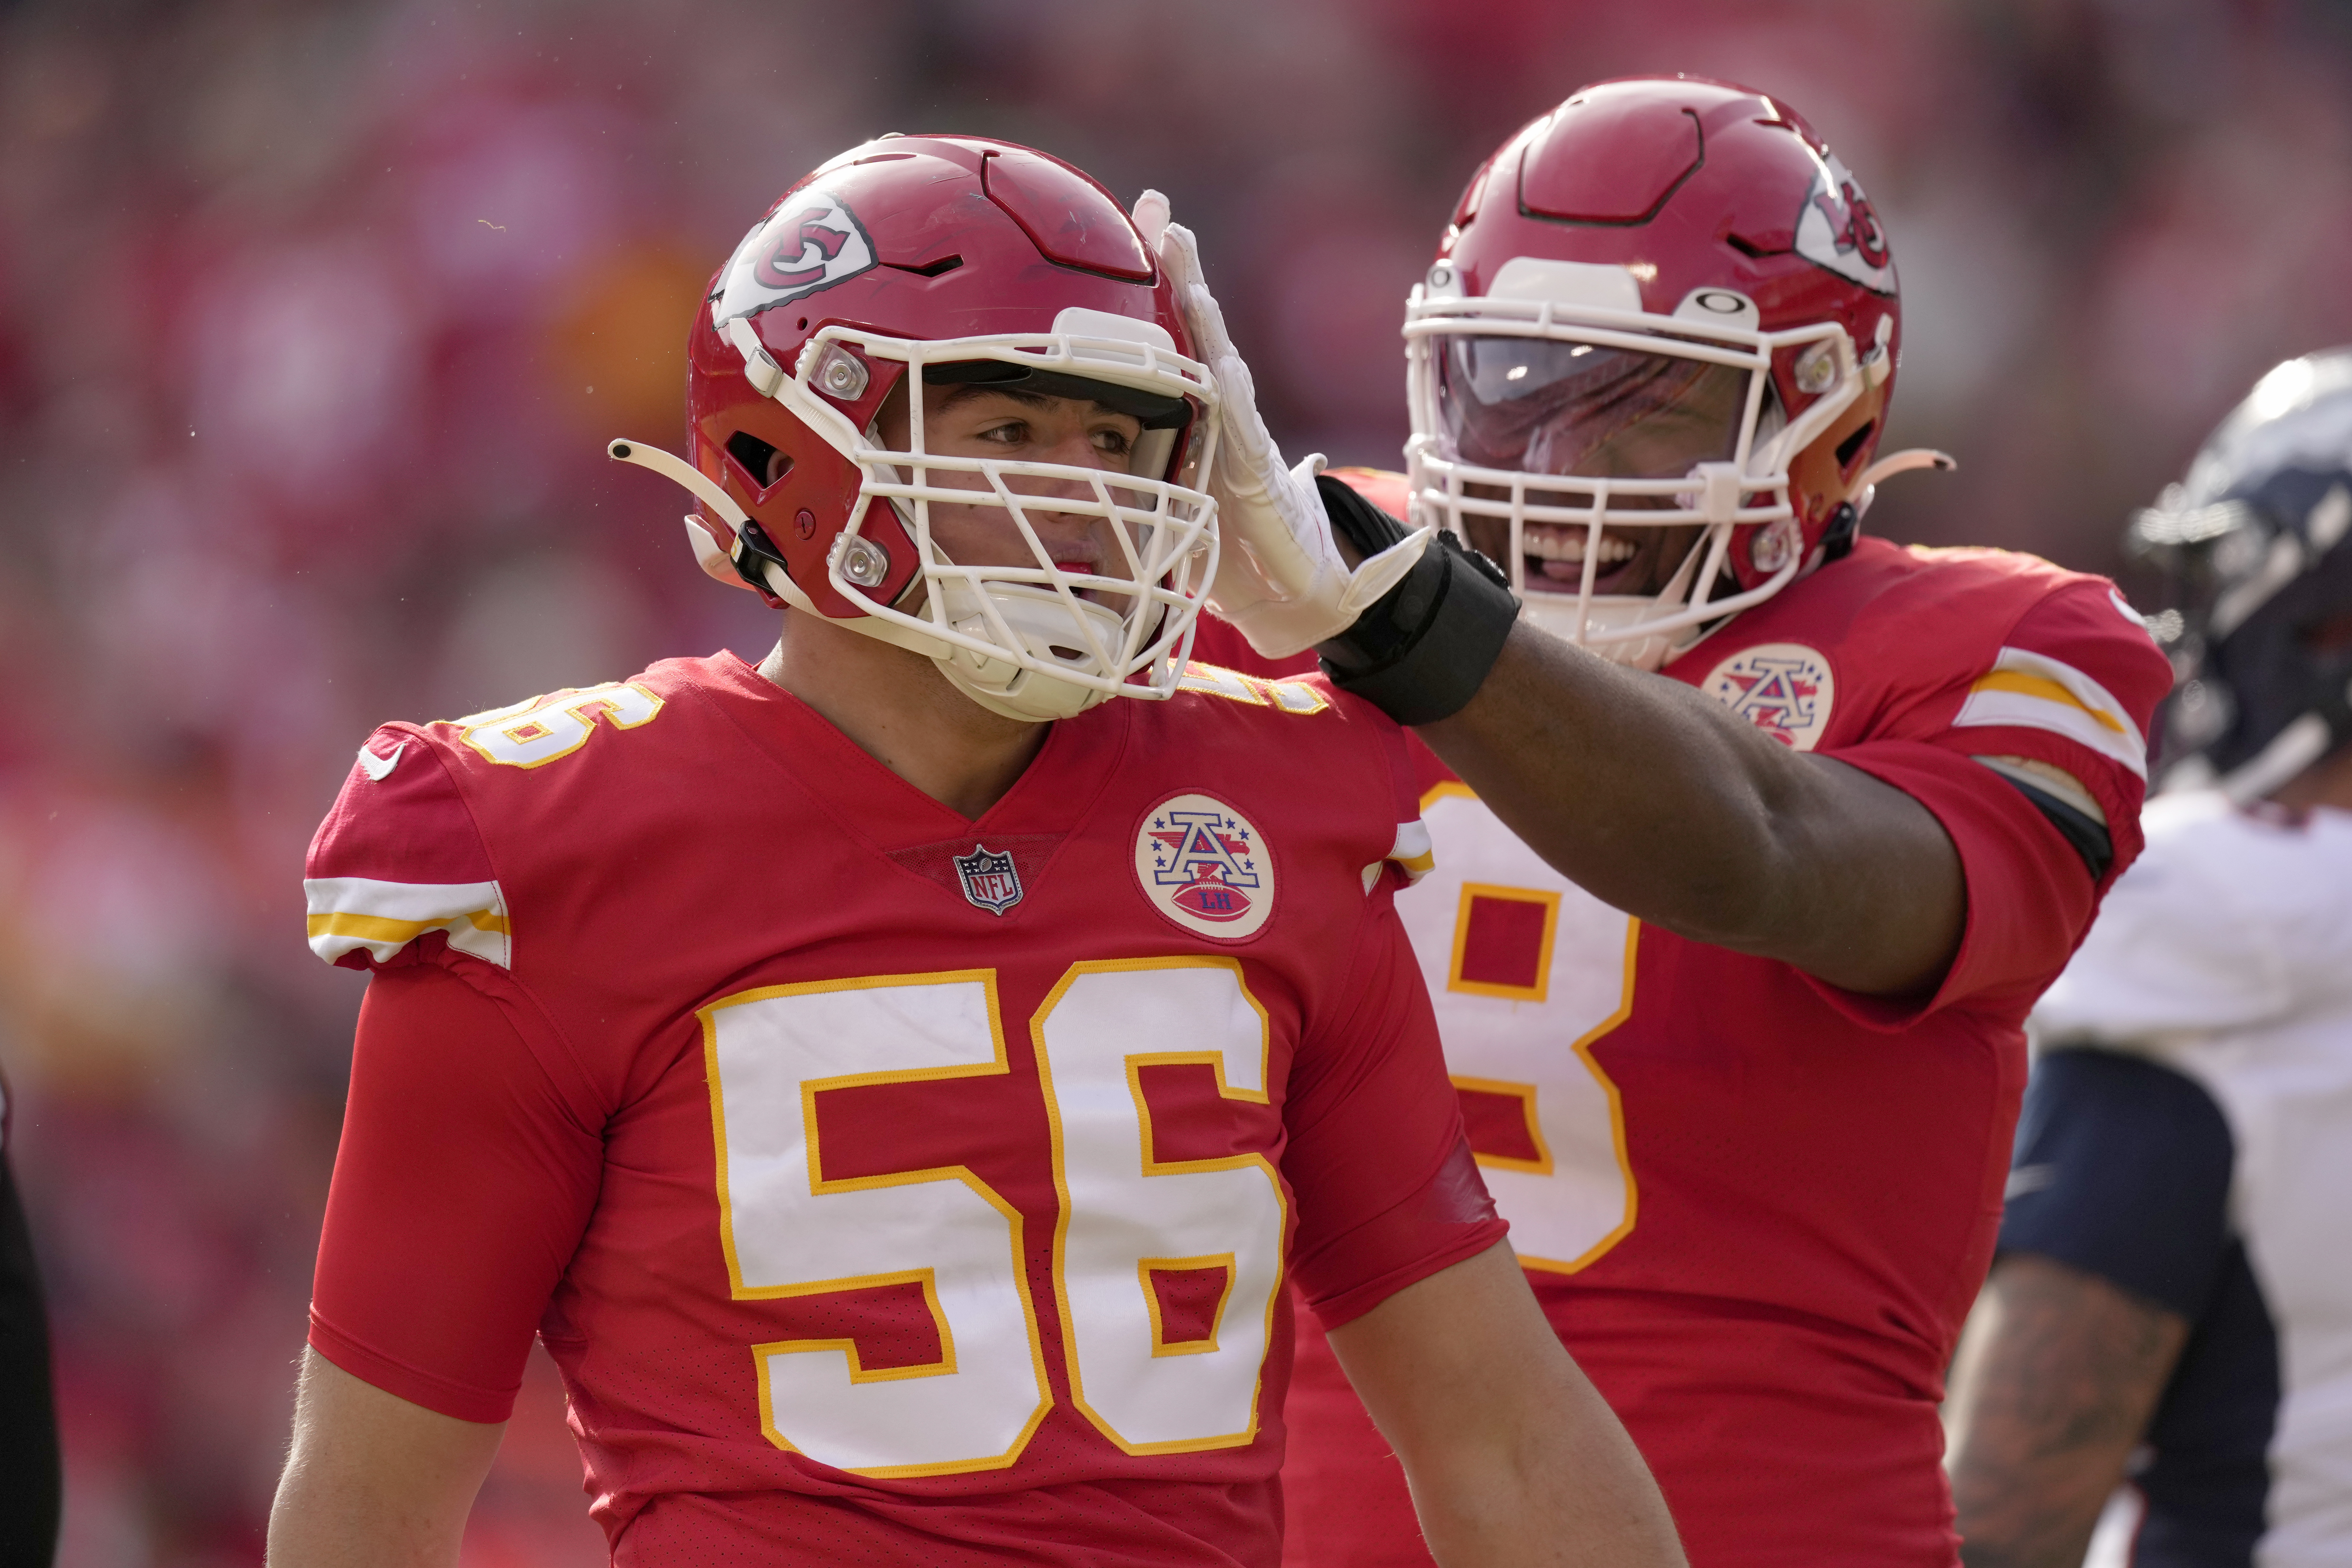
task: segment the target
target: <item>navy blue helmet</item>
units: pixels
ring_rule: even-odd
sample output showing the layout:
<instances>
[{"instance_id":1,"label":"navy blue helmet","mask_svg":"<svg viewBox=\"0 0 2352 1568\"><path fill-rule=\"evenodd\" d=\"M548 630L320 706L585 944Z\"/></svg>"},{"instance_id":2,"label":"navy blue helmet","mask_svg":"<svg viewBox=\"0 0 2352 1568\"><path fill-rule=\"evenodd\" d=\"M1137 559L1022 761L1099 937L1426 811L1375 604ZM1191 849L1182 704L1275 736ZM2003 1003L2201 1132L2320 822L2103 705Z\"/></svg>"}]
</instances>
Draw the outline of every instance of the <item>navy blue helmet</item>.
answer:
<instances>
[{"instance_id":1,"label":"navy blue helmet","mask_svg":"<svg viewBox=\"0 0 2352 1568\"><path fill-rule=\"evenodd\" d=\"M2151 629L2172 658L2179 679L2163 714L2161 764L2166 787L2213 783L2242 801L2265 795L2352 739L2352 348L2338 348L2287 361L2270 371L2206 440L2181 483L2168 486L2155 507L2137 512L2126 536L2126 552L2163 572L2173 587L2173 605L2151 620Z\"/></svg>"}]
</instances>

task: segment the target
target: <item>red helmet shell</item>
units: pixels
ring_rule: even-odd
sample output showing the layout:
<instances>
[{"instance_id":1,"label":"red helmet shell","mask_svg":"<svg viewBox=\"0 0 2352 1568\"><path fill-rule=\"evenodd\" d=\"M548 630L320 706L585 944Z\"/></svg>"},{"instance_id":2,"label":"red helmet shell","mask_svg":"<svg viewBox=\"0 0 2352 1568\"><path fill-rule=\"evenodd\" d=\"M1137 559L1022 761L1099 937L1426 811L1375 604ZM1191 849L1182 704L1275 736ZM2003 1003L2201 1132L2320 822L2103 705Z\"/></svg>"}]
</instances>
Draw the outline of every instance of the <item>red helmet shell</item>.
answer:
<instances>
[{"instance_id":1,"label":"red helmet shell","mask_svg":"<svg viewBox=\"0 0 2352 1568\"><path fill-rule=\"evenodd\" d=\"M812 220L769 237L770 252L753 264L761 289L777 296L748 319L766 353L791 375L811 337L841 325L884 337L929 341L1052 331L1062 310L1077 308L1150 321L1170 332L1180 353L1192 353L1172 289L1126 213L1101 185L1051 155L1012 144L960 136L892 135L844 153L794 184L752 229L755 236L796 199L811 204ZM785 560L791 577L825 616L844 619L864 612L828 584L826 563L835 538L851 524L862 481L857 464L750 381L742 356L713 321L734 257L715 277L689 333L688 404L689 459L743 507ZM873 592L886 603L898 595L919 568L912 540L887 505L874 506L862 531L888 552L891 574ZM847 398L814 389L864 430L906 371L903 363L840 347L865 364L864 386ZM735 453L744 434L777 451L783 468L773 479L751 472ZM704 513L722 542L732 530ZM1175 451L1184 452L1191 431L1178 431Z\"/></svg>"},{"instance_id":2,"label":"red helmet shell","mask_svg":"<svg viewBox=\"0 0 2352 1568\"><path fill-rule=\"evenodd\" d=\"M1832 321L1845 328L1860 358L1885 355L1867 394L1790 466L1791 497L1810 552L1877 445L1901 337L1896 274L1881 224L1860 186L1801 117L1769 95L1730 83L1682 76L1618 79L1590 85L1521 129L1470 179L1437 252L1459 271L1465 295L1485 295L1502 265L1517 257L1626 266L1637 279L1644 312L1668 318L1698 289L1733 289L1755 302L1765 332ZM1816 397L1798 387L1793 348L1775 354L1771 380L1783 409L1794 420ZM1729 554L1744 587L1762 580L1744 540Z\"/></svg>"}]
</instances>

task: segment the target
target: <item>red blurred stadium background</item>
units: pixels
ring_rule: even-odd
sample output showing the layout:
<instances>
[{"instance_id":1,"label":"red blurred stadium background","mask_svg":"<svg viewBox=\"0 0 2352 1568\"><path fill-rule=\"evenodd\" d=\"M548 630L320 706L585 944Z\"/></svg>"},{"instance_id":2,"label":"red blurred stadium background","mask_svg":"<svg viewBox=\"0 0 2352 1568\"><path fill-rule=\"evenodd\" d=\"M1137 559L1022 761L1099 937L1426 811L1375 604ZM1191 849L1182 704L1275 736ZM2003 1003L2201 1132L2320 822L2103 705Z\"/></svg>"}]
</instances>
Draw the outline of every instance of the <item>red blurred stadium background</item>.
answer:
<instances>
[{"instance_id":1,"label":"red blurred stadium background","mask_svg":"<svg viewBox=\"0 0 2352 1568\"><path fill-rule=\"evenodd\" d=\"M884 130L978 130L1051 149L1129 196L1155 184L1194 227L1286 447L1393 467L1403 433L1400 307L1468 169L1511 128L1589 79L1675 68L1733 78L1789 98L1862 175L1887 224L1905 282L1906 351L1889 441L1956 452L1961 472L1894 485L1867 525L1899 541L2007 544L2108 571L2123 517L2177 472L2203 430L2272 361L2352 336L2352 10L2264 0L1656 0L1609 6L1579 0L575 0L572 3L20 0L0 8L0 1059L15 1093L13 1146L50 1287L68 1468L68 1568L259 1563L361 982L304 952L299 879L305 841L375 721L450 715L726 644L756 657L773 635L763 611L695 573L666 485L603 460L607 436L679 441L683 332L702 279L783 184L830 153ZM467 1542L469 1565L601 1562L551 1370L540 1359Z\"/></svg>"}]
</instances>

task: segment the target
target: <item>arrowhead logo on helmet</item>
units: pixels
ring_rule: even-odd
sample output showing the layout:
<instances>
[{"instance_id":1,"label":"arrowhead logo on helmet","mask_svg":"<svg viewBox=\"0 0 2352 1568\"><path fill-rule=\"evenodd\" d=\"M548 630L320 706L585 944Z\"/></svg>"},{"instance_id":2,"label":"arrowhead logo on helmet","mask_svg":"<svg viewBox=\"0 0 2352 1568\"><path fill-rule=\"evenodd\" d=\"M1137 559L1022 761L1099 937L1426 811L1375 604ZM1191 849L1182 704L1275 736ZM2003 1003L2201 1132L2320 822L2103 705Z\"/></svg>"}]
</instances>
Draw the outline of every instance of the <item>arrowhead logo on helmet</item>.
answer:
<instances>
[{"instance_id":1,"label":"arrowhead logo on helmet","mask_svg":"<svg viewBox=\"0 0 2352 1568\"><path fill-rule=\"evenodd\" d=\"M801 298L866 272L877 265L873 243L856 216L836 196L814 185L796 193L750 231L720 274L713 320L720 325Z\"/></svg>"},{"instance_id":2,"label":"arrowhead logo on helmet","mask_svg":"<svg viewBox=\"0 0 2352 1568\"><path fill-rule=\"evenodd\" d=\"M1898 289L1890 250L1873 205L1852 174L1833 153L1825 156L1797 220L1794 249L1805 258L1874 291L1893 297Z\"/></svg>"}]
</instances>

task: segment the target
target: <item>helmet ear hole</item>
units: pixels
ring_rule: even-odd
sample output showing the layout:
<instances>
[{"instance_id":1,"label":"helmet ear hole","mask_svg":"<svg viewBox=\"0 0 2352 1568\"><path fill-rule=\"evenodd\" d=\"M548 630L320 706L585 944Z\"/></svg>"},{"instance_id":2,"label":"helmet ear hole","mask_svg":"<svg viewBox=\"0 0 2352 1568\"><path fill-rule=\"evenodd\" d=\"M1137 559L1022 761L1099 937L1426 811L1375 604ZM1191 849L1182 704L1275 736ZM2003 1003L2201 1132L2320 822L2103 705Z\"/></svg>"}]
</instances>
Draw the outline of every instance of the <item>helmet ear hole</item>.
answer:
<instances>
[{"instance_id":1,"label":"helmet ear hole","mask_svg":"<svg viewBox=\"0 0 2352 1568\"><path fill-rule=\"evenodd\" d=\"M1860 460L1875 431L1875 420L1872 419L1860 426L1835 447L1835 456L1842 475L1850 479L1854 467Z\"/></svg>"},{"instance_id":2,"label":"helmet ear hole","mask_svg":"<svg viewBox=\"0 0 2352 1568\"><path fill-rule=\"evenodd\" d=\"M724 443L727 454L739 468L749 488L761 495L772 489L788 475L793 466L792 458L778 447L746 430L738 430Z\"/></svg>"}]
</instances>

